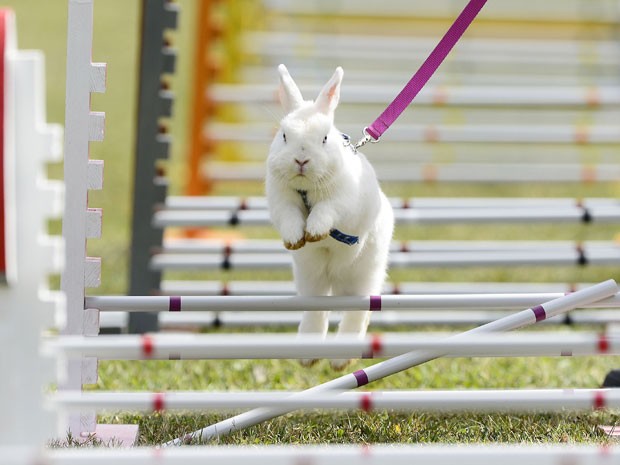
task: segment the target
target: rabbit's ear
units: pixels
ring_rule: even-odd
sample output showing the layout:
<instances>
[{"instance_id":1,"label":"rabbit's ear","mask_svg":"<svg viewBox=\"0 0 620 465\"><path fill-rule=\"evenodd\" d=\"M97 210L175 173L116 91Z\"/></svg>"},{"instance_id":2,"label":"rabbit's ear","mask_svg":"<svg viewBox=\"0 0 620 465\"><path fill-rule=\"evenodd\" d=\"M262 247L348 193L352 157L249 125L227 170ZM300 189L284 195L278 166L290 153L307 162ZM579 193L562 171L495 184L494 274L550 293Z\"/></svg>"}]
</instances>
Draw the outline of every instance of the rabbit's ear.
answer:
<instances>
[{"instance_id":1,"label":"rabbit's ear","mask_svg":"<svg viewBox=\"0 0 620 465\"><path fill-rule=\"evenodd\" d=\"M285 65L279 64L278 69L280 76L280 83L278 95L283 109L288 113L298 108L303 102L302 94L290 75Z\"/></svg>"},{"instance_id":2,"label":"rabbit's ear","mask_svg":"<svg viewBox=\"0 0 620 465\"><path fill-rule=\"evenodd\" d=\"M340 87L343 76L343 68L338 67L331 78L325 85L319 94L315 102L317 109L322 112L329 115L334 112L338 104L340 96Z\"/></svg>"}]
</instances>

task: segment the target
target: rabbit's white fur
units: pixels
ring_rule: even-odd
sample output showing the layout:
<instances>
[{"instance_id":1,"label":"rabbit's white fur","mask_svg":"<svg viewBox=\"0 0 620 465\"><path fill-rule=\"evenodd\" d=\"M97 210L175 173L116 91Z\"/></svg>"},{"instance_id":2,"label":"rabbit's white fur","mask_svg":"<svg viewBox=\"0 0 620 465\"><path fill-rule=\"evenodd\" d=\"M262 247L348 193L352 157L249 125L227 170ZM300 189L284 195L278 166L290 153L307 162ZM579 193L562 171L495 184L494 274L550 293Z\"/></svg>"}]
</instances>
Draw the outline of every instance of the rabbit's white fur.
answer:
<instances>
[{"instance_id":1,"label":"rabbit's white fur","mask_svg":"<svg viewBox=\"0 0 620 465\"><path fill-rule=\"evenodd\" d=\"M338 103L343 71L338 67L315 101L304 101L300 92L284 65L280 65L280 100L286 113L272 143L267 161L266 192L271 220L288 249L292 250L294 278L298 294L304 296L336 295L341 296L362 296L380 294L385 279L389 248L393 231L393 212L390 204L380 188L374 170L364 155L345 145L342 135L334 126L334 112ZM370 311L345 312L337 332L364 336L370 319ZM326 335L328 328L328 312L309 311L304 313L298 333L315 333ZM347 245L328 236L332 228L359 237L359 244ZM331 363L336 368L344 368L348 360L337 360ZM299 191L306 191L310 212L306 207Z\"/></svg>"}]
</instances>

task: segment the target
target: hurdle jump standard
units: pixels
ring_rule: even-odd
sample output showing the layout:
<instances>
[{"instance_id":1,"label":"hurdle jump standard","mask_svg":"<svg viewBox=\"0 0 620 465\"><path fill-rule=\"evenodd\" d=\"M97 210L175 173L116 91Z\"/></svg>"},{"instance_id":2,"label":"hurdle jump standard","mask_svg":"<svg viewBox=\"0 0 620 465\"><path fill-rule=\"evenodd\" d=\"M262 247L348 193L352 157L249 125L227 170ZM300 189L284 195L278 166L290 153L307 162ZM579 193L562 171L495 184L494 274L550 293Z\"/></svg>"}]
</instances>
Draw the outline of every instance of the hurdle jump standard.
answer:
<instances>
[{"instance_id":1,"label":"hurdle jump standard","mask_svg":"<svg viewBox=\"0 0 620 465\"><path fill-rule=\"evenodd\" d=\"M47 236L47 221L60 217L62 210L62 183L46 179L46 164L61 159L62 127L46 123L44 57L40 52L19 50L17 46L15 16L11 10L0 9L0 100L4 103L0 109L2 152L0 175L4 182L4 194L0 211L4 225L6 251L9 255L3 271L5 280L0 286L0 369L2 379L0 386L0 461L6 462L5 451L7 447L38 449L54 430L54 413L44 409L41 402L44 387L54 380L54 362L48 357L43 357L40 352L41 333L53 326L54 315L63 309L62 295L49 292L48 274L60 272L62 264L62 242L59 237Z\"/></svg>"},{"instance_id":2,"label":"hurdle jump standard","mask_svg":"<svg viewBox=\"0 0 620 465\"><path fill-rule=\"evenodd\" d=\"M93 0L68 0L67 63L65 121L65 147L64 180L66 192L62 233L65 243L64 268L61 277L61 287L66 299L66 322L60 334L70 335L96 336L99 331L99 312L84 308L85 289L100 285L101 269L101 258L85 256L87 239L101 237L102 209L88 207L88 190L100 190L103 185L103 161L90 159L90 142L104 140L105 113L91 111L90 98L92 92L106 92L106 64L91 62L93 19ZM137 425L119 426L97 430L95 411L83 411L60 420L66 423L66 430L76 439L96 433L98 438L105 440L106 433L112 437L135 438L137 434ZM66 360L65 366L59 373L59 390L81 390L83 385L97 383L98 370L96 358L80 356Z\"/></svg>"},{"instance_id":3,"label":"hurdle jump standard","mask_svg":"<svg viewBox=\"0 0 620 465\"><path fill-rule=\"evenodd\" d=\"M466 335L470 336L482 333L508 331L535 324L546 319L569 311L577 307L613 296L618 292L618 287L614 280L609 280L583 290L570 294L479 327L465 332L452 338L455 339ZM307 393L314 393L332 390L348 390L363 386L377 380L429 361L444 355L441 351L413 351L371 366L320 385L303 392L297 396L302 397ZM259 408L227 419L167 443L166 445L178 445L197 438L203 440L226 435L234 431L252 426L290 412L289 408Z\"/></svg>"},{"instance_id":4,"label":"hurdle jump standard","mask_svg":"<svg viewBox=\"0 0 620 465\"><path fill-rule=\"evenodd\" d=\"M161 246L163 234L162 230L149 227L153 206L164 202L167 194L167 184L162 173L161 161L169 156L171 138L164 120L172 115L174 96L168 85L168 76L174 72L176 61L176 54L165 38L166 32L177 29L179 6L167 0L142 0L142 18L137 125L135 156L134 194L133 198L131 231L129 295L147 295L158 286L162 276L159 271L147 268L152 248ZM157 330L157 321L152 315L136 313L129 316L128 332L144 332Z\"/></svg>"}]
</instances>

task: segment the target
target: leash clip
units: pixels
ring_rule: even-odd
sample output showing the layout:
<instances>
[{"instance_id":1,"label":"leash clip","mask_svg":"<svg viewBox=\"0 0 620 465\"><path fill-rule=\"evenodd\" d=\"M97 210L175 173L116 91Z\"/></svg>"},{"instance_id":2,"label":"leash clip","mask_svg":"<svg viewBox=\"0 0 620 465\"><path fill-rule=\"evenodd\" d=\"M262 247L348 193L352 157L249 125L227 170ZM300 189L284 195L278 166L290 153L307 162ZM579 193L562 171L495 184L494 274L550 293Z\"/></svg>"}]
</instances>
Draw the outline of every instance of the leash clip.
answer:
<instances>
[{"instance_id":1,"label":"leash clip","mask_svg":"<svg viewBox=\"0 0 620 465\"><path fill-rule=\"evenodd\" d=\"M354 151L356 151L368 143L377 143L381 140L379 139L381 138L375 139L369 134L367 130L368 128L366 127L362 130L363 136L353 147Z\"/></svg>"},{"instance_id":2,"label":"leash clip","mask_svg":"<svg viewBox=\"0 0 620 465\"><path fill-rule=\"evenodd\" d=\"M343 145L346 147L352 147L350 148L354 151L352 152L356 152L356 150L355 148L351 142L349 134L341 133L341 135L343 139Z\"/></svg>"}]
</instances>

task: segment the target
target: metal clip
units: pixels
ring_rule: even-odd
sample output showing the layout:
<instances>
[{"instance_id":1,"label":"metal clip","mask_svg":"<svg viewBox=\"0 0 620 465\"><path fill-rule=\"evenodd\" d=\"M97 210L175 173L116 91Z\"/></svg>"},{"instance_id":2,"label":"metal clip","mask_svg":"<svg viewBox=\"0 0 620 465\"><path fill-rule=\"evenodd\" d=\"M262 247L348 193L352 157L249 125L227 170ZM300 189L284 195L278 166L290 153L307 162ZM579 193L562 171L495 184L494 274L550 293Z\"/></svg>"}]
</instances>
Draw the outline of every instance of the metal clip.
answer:
<instances>
[{"instance_id":1,"label":"metal clip","mask_svg":"<svg viewBox=\"0 0 620 465\"><path fill-rule=\"evenodd\" d=\"M365 127L362 132L363 132L363 137L356 143L354 147L353 147L355 151L370 142L371 143L378 143L380 140L380 138L375 140L367 131L368 127Z\"/></svg>"},{"instance_id":2,"label":"metal clip","mask_svg":"<svg viewBox=\"0 0 620 465\"><path fill-rule=\"evenodd\" d=\"M346 147L352 146L350 138L348 134L342 133L341 134L341 135L343 139L343 145Z\"/></svg>"}]
</instances>

